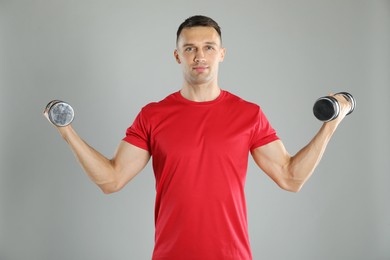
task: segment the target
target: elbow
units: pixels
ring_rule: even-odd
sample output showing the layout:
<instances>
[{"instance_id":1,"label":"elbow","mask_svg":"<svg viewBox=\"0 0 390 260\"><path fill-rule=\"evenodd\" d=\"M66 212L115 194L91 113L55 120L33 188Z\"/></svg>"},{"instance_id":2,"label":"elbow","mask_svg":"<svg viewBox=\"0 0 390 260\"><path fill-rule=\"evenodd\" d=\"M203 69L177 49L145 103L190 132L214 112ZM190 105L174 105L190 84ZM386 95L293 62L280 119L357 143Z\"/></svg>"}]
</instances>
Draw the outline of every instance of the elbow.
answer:
<instances>
[{"instance_id":1,"label":"elbow","mask_svg":"<svg viewBox=\"0 0 390 260\"><path fill-rule=\"evenodd\" d=\"M107 195L115 193L121 190L121 187L116 183L108 183L106 184L102 184L98 185L102 192Z\"/></svg>"},{"instance_id":2,"label":"elbow","mask_svg":"<svg viewBox=\"0 0 390 260\"><path fill-rule=\"evenodd\" d=\"M102 189L101 187L102 192L106 195L112 194L118 191L115 190L109 189Z\"/></svg>"},{"instance_id":3,"label":"elbow","mask_svg":"<svg viewBox=\"0 0 390 260\"><path fill-rule=\"evenodd\" d=\"M297 193L300 191L312 173L313 172L307 173L297 172L296 170L290 169L281 174L283 176L280 180L278 184L283 189L290 192Z\"/></svg>"},{"instance_id":4,"label":"elbow","mask_svg":"<svg viewBox=\"0 0 390 260\"><path fill-rule=\"evenodd\" d=\"M278 183L279 187L289 192L298 193L302 188L305 182L304 180L296 179L292 177L291 177L283 180Z\"/></svg>"},{"instance_id":5,"label":"elbow","mask_svg":"<svg viewBox=\"0 0 390 260\"><path fill-rule=\"evenodd\" d=\"M112 178L111 180L107 180L107 182L103 183L96 183L104 194L110 194L118 192L130 181L131 181L131 179L127 180L123 178Z\"/></svg>"},{"instance_id":6,"label":"elbow","mask_svg":"<svg viewBox=\"0 0 390 260\"><path fill-rule=\"evenodd\" d=\"M281 188L289 192L296 193L297 193L302 189L303 185L303 184L298 185L296 184L292 185L287 185Z\"/></svg>"}]
</instances>

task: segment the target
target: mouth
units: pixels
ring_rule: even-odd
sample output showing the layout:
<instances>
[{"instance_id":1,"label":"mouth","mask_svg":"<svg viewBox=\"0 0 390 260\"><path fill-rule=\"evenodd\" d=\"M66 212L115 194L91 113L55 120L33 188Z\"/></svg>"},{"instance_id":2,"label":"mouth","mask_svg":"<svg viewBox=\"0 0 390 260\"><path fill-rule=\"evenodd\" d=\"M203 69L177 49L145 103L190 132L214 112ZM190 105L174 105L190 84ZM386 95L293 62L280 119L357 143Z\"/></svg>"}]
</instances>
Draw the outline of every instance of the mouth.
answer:
<instances>
[{"instance_id":1,"label":"mouth","mask_svg":"<svg viewBox=\"0 0 390 260\"><path fill-rule=\"evenodd\" d=\"M209 68L208 66L194 66L193 69L194 70L197 72L203 72Z\"/></svg>"}]
</instances>

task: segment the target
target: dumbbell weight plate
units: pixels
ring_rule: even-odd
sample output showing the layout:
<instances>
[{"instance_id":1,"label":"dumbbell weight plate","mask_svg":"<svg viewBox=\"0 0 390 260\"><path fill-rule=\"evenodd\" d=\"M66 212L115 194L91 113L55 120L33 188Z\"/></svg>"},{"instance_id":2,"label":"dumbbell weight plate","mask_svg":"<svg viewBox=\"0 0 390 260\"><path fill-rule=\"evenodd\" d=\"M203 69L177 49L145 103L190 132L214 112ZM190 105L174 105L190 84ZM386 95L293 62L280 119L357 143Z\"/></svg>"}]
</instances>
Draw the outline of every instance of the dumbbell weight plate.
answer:
<instances>
[{"instance_id":1,"label":"dumbbell weight plate","mask_svg":"<svg viewBox=\"0 0 390 260\"><path fill-rule=\"evenodd\" d=\"M322 121L327 122L328 122L336 118L339 114L340 108L337 99L331 96L325 96L327 97L322 97L317 100L313 108L313 112L316 118Z\"/></svg>"},{"instance_id":2,"label":"dumbbell weight plate","mask_svg":"<svg viewBox=\"0 0 390 260\"><path fill-rule=\"evenodd\" d=\"M55 125L61 127L69 125L73 120L74 118L74 111L72 107L68 104L62 101L57 100L53 100L47 105L48 113L48 117L51 122Z\"/></svg>"}]
</instances>

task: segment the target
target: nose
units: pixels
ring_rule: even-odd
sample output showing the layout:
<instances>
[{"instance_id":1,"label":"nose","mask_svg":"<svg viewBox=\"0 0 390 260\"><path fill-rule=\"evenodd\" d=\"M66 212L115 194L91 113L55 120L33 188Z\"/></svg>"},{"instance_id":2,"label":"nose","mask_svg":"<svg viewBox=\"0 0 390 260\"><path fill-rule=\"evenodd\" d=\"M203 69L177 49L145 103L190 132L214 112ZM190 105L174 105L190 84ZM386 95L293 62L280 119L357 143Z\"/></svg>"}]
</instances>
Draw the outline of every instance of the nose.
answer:
<instances>
[{"instance_id":1,"label":"nose","mask_svg":"<svg viewBox=\"0 0 390 260\"><path fill-rule=\"evenodd\" d=\"M200 63L205 62L205 58L204 54L202 50L199 50L198 52L197 50L194 60L196 63Z\"/></svg>"}]
</instances>

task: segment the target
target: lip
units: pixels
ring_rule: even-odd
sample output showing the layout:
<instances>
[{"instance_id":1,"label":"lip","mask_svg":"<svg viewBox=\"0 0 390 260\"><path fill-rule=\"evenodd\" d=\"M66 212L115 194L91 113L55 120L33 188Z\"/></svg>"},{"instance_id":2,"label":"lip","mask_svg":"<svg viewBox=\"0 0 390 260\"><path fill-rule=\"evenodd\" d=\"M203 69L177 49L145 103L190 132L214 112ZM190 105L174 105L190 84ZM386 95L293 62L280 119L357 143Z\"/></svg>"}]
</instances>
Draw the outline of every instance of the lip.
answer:
<instances>
[{"instance_id":1,"label":"lip","mask_svg":"<svg viewBox=\"0 0 390 260\"><path fill-rule=\"evenodd\" d=\"M194 66L193 69L194 70L198 72L202 72L206 70L207 68L208 70L208 66Z\"/></svg>"}]
</instances>

